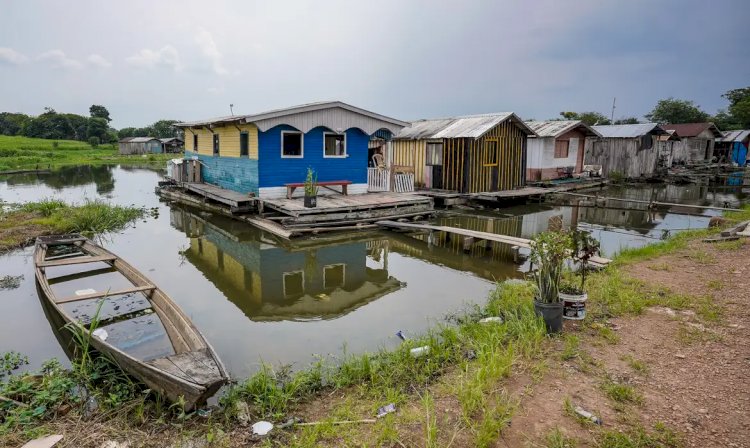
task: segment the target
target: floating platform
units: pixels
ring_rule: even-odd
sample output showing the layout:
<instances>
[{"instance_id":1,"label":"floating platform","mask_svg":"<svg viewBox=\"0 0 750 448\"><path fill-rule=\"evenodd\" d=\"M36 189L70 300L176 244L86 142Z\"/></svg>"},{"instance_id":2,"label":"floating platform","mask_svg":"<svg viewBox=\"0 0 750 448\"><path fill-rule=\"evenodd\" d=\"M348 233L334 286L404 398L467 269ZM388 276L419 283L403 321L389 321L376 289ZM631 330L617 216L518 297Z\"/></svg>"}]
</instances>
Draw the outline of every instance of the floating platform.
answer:
<instances>
[{"instance_id":1,"label":"floating platform","mask_svg":"<svg viewBox=\"0 0 750 448\"><path fill-rule=\"evenodd\" d=\"M494 202L500 202L522 200L527 200L532 198L539 199L549 194L559 193L597 187L608 184L608 181L604 179L595 179L597 180L574 181L563 183L559 183L554 186L546 187L527 186L522 188L492 192L488 192L472 193L465 195L471 201Z\"/></svg>"},{"instance_id":2,"label":"floating platform","mask_svg":"<svg viewBox=\"0 0 750 448\"><path fill-rule=\"evenodd\" d=\"M229 206L232 213L241 213L251 211L256 200L254 197L231 190L226 189L213 185L205 183L195 183L191 182L182 184L183 188L200 196Z\"/></svg>"},{"instance_id":3,"label":"floating platform","mask_svg":"<svg viewBox=\"0 0 750 448\"><path fill-rule=\"evenodd\" d=\"M397 219L431 215L434 211L434 203L432 198L416 194L387 192L375 192L366 194L317 196L317 206L313 208L305 208L302 198L289 199L285 198L275 199L261 199L260 207L264 215L269 211L275 213L265 217L278 222L283 226L291 229L300 228L359 225L381 220Z\"/></svg>"}]
</instances>

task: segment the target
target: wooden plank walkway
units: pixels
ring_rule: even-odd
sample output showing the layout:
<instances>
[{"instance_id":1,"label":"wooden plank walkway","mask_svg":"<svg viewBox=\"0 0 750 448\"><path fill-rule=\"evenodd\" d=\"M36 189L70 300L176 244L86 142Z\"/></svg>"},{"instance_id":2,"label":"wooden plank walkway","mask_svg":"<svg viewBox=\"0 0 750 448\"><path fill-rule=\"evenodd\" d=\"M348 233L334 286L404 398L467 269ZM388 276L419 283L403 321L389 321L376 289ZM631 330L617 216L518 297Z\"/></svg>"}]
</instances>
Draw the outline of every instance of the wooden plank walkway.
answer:
<instances>
[{"instance_id":1,"label":"wooden plank walkway","mask_svg":"<svg viewBox=\"0 0 750 448\"><path fill-rule=\"evenodd\" d=\"M397 229L427 231L439 231L474 239L488 241L497 242L528 249L531 248L529 239L522 238L505 235L477 231L447 226L439 226L423 224L407 223L403 223L392 221L378 221L377 224L383 227ZM596 256L590 259L590 263L596 266L605 266L613 260Z\"/></svg>"},{"instance_id":2,"label":"wooden plank walkway","mask_svg":"<svg viewBox=\"0 0 750 448\"><path fill-rule=\"evenodd\" d=\"M317 197L317 207L305 209L302 198L261 199L264 208L269 208L284 214L295 217L306 215L319 215L340 212L351 212L384 208L394 208L418 205L431 205L433 201L429 197L412 194L385 192L377 192L353 195L333 195Z\"/></svg>"},{"instance_id":3,"label":"wooden plank walkway","mask_svg":"<svg viewBox=\"0 0 750 448\"><path fill-rule=\"evenodd\" d=\"M237 209L250 206L255 200L255 199L245 194L230 190L206 183L183 183L183 185L187 190L212 200L228 205Z\"/></svg>"},{"instance_id":4,"label":"wooden plank walkway","mask_svg":"<svg viewBox=\"0 0 750 448\"><path fill-rule=\"evenodd\" d=\"M500 201L506 199L517 199L526 198L534 196L543 196L548 194L552 194L572 191L606 185L609 181L602 179L598 179L593 181L572 182L552 187L537 187L529 186L517 189L492 192L488 192L470 193L465 195L471 199L486 201Z\"/></svg>"}]
</instances>

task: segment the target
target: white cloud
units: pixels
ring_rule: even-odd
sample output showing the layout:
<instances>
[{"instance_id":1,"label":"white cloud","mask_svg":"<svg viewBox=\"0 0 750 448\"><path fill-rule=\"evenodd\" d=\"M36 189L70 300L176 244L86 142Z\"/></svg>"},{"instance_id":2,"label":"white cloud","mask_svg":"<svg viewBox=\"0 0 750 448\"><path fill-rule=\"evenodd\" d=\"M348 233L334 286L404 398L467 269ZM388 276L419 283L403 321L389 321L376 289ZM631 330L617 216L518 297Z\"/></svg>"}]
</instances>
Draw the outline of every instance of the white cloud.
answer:
<instances>
[{"instance_id":1,"label":"white cloud","mask_svg":"<svg viewBox=\"0 0 750 448\"><path fill-rule=\"evenodd\" d=\"M28 61L27 57L11 48L5 47L0 47L0 63L3 63L11 65L17 65L22 64Z\"/></svg>"},{"instance_id":2,"label":"white cloud","mask_svg":"<svg viewBox=\"0 0 750 448\"><path fill-rule=\"evenodd\" d=\"M171 45L166 45L159 50L155 50L144 48L136 54L126 58L126 62L131 66L152 69L158 67L170 67L175 71L182 71L182 65L178 51Z\"/></svg>"},{"instance_id":3,"label":"white cloud","mask_svg":"<svg viewBox=\"0 0 750 448\"><path fill-rule=\"evenodd\" d=\"M223 55L219 50L210 32L206 31L205 29L201 29L195 37L195 41L203 54L205 56L211 61L213 70L216 74L223 75L228 74L228 70L223 66Z\"/></svg>"},{"instance_id":4,"label":"white cloud","mask_svg":"<svg viewBox=\"0 0 750 448\"><path fill-rule=\"evenodd\" d=\"M112 63L108 60L102 56L98 54L90 54L87 58L88 63L96 67L105 69L112 67Z\"/></svg>"},{"instance_id":5,"label":"white cloud","mask_svg":"<svg viewBox=\"0 0 750 448\"><path fill-rule=\"evenodd\" d=\"M223 86L218 86L220 87L213 86L215 87L209 87L207 90L208 93L215 94L219 94L224 93L225 89Z\"/></svg>"},{"instance_id":6,"label":"white cloud","mask_svg":"<svg viewBox=\"0 0 750 448\"><path fill-rule=\"evenodd\" d=\"M53 67L57 68L74 69L81 69L84 65L75 59L69 58L62 50L56 49L41 53L36 59L39 61L47 62L51 63Z\"/></svg>"}]
</instances>

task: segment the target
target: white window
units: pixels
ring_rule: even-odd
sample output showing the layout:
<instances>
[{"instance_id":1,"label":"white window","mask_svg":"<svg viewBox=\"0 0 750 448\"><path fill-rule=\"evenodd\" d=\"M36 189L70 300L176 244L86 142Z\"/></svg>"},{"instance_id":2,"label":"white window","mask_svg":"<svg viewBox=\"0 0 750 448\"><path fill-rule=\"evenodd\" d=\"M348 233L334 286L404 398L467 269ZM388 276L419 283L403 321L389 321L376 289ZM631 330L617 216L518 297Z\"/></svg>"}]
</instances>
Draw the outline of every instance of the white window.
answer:
<instances>
[{"instance_id":1,"label":"white window","mask_svg":"<svg viewBox=\"0 0 750 448\"><path fill-rule=\"evenodd\" d=\"M304 138L303 133L296 131L281 131L281 158L303 158L304 150L303 140Z\"/></svg>"},{"instance_id":2,"label":"white window","mask_svg":"<svg viewBox=\"0 0 750 448\"><path fill-rule=\"evenodd\" d=\"M426 160L425 164L428 166L441 166L443 163L443 143L427 143L426 148Z\"/></svg>"},{"instance_id":3,"label":"white window","mask_svg":"<svg viewBox=\"0 0 750 448\"><path fill-rule=\"evenodd\" d=\"M326 158L347 157L346 148L346 135L343 134L324 132L324 157Z\"/></svg>"},{"instance_id":4,"label":"white window","mask_svg":"<svg viewBox=\"0 0 750 448\"><path fill-rule=\"evenodd\" d=\"M327 289L339 287L343 287L345 283L345 264L336 264L324 266L324 289Z\"/></svg>"}]
</instances>

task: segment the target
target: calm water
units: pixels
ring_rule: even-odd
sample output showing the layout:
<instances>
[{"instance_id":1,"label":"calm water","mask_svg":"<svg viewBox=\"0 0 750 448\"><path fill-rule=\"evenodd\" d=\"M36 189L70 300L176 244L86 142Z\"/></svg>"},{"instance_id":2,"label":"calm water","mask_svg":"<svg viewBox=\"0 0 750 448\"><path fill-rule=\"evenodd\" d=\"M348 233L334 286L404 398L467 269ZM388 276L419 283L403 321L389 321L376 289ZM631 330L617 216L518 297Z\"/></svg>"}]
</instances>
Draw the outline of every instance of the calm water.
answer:
<instances>
[{"instance_id":1,"label":"calm water","mask_svg":"<svg viewBox=\"0 0 750 448\"><path fill-rule=\"evenodd\" d=\"M208 338L235 378L249 375L263 362L303 367L318 355L339 355L344 351L356 353L397 345L396 330L417 333L470 303L483 303L495 280L522 276L523 266L514 264L508 247L475 247L467 254L458 240L417 238L391 233L359 233L283 243L247 225L208 213L160 201L153 190L162 173L156 170L115 167L73 167L49 174L0 177L0 199L6 202L21 202L53 197L75 202L87 199L104 199L114 203L158 208L159 216L146 218L122 232L102 240L103 245L129 261L170 294ZM444 224L518 236L529 237L547 228L549 217L562 214L564 223L591 230L602 242L604 252L611 255L623 247L641 246L662 238L666 231L706 227L711 213L695 216L678 214L689 210L658 212L593 208L582 206L520 206L489 212L450 212L434 219ZM52 356L66 360L53 324L46 315L35 288L31 248L0 256L0 275L24 275L24 279L18 289L0 291L0 351L15 350L28 355L33 369ZM734 205L742 200L740 187L713 189L696 186L645 187L606 190L606 195L680 203Z\"/></svg>"}]
</instances>

